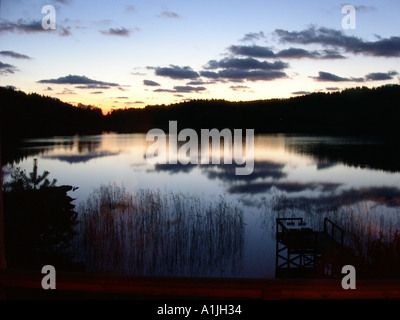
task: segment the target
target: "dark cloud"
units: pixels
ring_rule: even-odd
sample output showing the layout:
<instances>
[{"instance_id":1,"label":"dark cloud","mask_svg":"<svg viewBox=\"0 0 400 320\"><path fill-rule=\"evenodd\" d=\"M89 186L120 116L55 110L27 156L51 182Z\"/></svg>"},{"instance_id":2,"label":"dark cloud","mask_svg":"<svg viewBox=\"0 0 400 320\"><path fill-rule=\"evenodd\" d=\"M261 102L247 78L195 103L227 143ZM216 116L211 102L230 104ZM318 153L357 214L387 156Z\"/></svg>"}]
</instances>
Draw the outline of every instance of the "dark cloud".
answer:
<instances>
[{"instance_id":1,"label":"dark cloud","mask_svg":"<svg viewBox=\"0 0 400 320\"><path fill-rule=\"evenodd\" d=\"M247 89L251 89L247 86L238 85L236 86L230 86L229 88L233 90L234 91L246 91Z\"/></svg>"},{"instance_id":2,"label":"dark cloud","mask_svg":"<svg viewBox=\"0 0 400 320\"><path fill-rule=\"evenodd\" d=\"M244 81L242 80L256 81L263 80L265 81L288 77L284 72L280 71L288 67L288 64L281 61L270 62L262 61L252 58L225 58L221 60L210 60L205 67L206 70L200 72L200 75L206 78L227 80L234 81ZM208 71L211 70L215 70L217 69L222 69L217 71Z\"/></svg>"},{"instance_id":3,"label":"dark cloud","mask_svg":"<svg viewBox=\"0 0 400 320\"><path fill-rule=\"evenodd\" d=\"M178 93L192 93L204 91L207 89L205 87L201 87L185 86L174 86L174 89L156 89L152 91L155 92L159 92Z\"/></svg>"},{"instance_id":4,"label":"dark cloud","mask_svg":"<svg viewBox=\"0 0 400 320\"><path fill-rule=\"evenodd\" d=\"M158 15L156 16L163 18L167 18L178 19L182 17L178 14L174 12L170 11L164 11L162 12Z\"/></svg>"},{"instance_id":5,"label":"dark cloud","mask_svg":"<svg viewBox=\"0 0 400 320\"><path fill-rule=\"evenodd\" d=\"M292 92L293 95L306 95L312 93L309 91L295 91L297 92Z\"/></svg>"},{"instance_id":6,"label":"dark cloud","mask_svg":"<svg viewBox=\"0 0 400 320\"><path fill-rule=\"evenodd\" d=\"M194 71L188 66L187 66L182 67L174 65L170 65L170 67L159 67L155 68L155 73L157 76L161 76L168 77L172 79L195 79L199 77L198 73Z\"/></svg>"},{"instance_id":7,"label":"dark cloud","mask_svg":"<svg viewBox=\"0 0 400 320\"><path fill-rule=\"evenodd\" d=\"M362 12L367 12L376 11L376 7L370 6L361 5L357 5L353 7L355 8L357 13Z\"/></svg>"},{"instance_id":8,"label":"dark cloud","mask_svg":"<svg viewBox=\"0 0 400 320\"><path fill-rule=\"evenodd\" d=\"M198 80L200 81L191 81L186 84L189 85L197 85L195 86L201 85L214 84L217 82L213 81L204 81Z\"/></svg>"},{"instance_id":9,"label":"dark cloud","mask_svg":"<svg viewBox=\"0 0 400 320\"><path fill-rule=\"evenodd\" d=\"M337 51L338 50L328 49L324 50L321 52L315 50L313 51L309 51L305 49L291 47L287 49L284 49L276 53L269 47L255 45L249 46L241 46L231 45L228 49L232 54L246 56L256 58L279 58L300 59L304 58L317 59L342 59L346 58Z\"/></svg>"},{"instance_id":10,"label":"dark cloud","mask_svg":"<svg viewBox=\"0 0 400 320\"><path fill-rule=\"evenodd\" d=\"M16 72L14 71L18 71L18 70L15 66L5 63L4 63L0 61L0 75L12 74Z\"/></svg>"},{"instance_id":11,"label":"dark cloud","mask_svg":"<svg viewBox=\"0 0 400 320\"><path fill-rule=\"evenodd\" d=\"M0 51L0 55L13 58L20 59L32 59L32 58L26 55L22 54L12 51Z\"/></svg>"},{"instance_id":12,"label":"dark cloud","mask_svg":"<svg viewBox=\"0 0 400 320\"><path fill-rule=\"evenodd\" d=\"M393 79L394 76L398 74L396 71L388 71L390 72L382 73L383 72L371 73L367 74L365 77L367 81L376 81L385 80L389 80Z\"/></svg>"},{"instance_id":13,"label":"dark cloud","mask_svg":"<svg viewBox=\"0 0 400 320\"><path fill-rule=\"evenodd\" d=\"M245 34L245 35L242 39L238 40L244 42L250 41L254 41L266 38L264 33L261 31L259 32L253 32Z\"/></svg>"},{"instance_id":14,"label":"dark cloud","mask_svg":"<svg viewBox=\"0 0 400 320\"><path fill-rule=\"evenodd\" d=\"M12 22L4 21L0 23L0 33L9 32L28 33L51 32L55 32L62 36L67 36L71 35L70 28L68 27L61 27L57 26L56 30L48 29L43 29L41 21L30 21L28 22L21 19L16 22Z\"/></svg>"},{"instance_id":15,"label":"dark cloud","mask_svg":"<svg viewBox=\"0 0 400 320\"><path fill-rule=\"evenodd\" d=\"M367 74L364 78L352 78L354 77L349 78L341 77L331 73L325 72L320 71L318 77L310 77L318 81L342 82L354 82L373 81L393 80L394 76L398 74L396 71L391 71L384 73L383 72L371 73ZM336 90L339 88L335 87L330 89L327 88L327 90Z\"/></svg>"},{"instance_id":16,"label":"dark cloud","mask_svg":"<svg viewBox=\"0 0 400 320\"><path fill-rule=\"evenodd\" d=\"M72 3L72 0L52 0L55 2L63 4L68 4Z\"/></svg>"},{"instance_id":17,"label":"dark cloud","mask_svg":"<svg viewBox=\"0 0 400 320\"><path fill-rule=\"evenodd\" d=\"M220 76L217 72L209 71L200 71L200 75L206 78L216 79L220 78Z\"/></svg>"},{"instance_id":18,"label":"dark cloud","mask_svg":"<svg viewBox=\"0 0 400 320\"><path fill-rule=\"evenodd\" d=\"M103 94L103 91L93 91L95 92L90 92L90 94Z\"/></svg>"},{"instance_id":19,"label":"dark cloud","mask_svg":"<svg viewBox=\"0 0 400 320\"><path fill-rule=\"evenodd\" d=\"M275 32L281 42L288 43L311 44L318 44L332 46L335 48L341 48L347 52L374 56L395 57L400 57L400 37L381 38L376 41L367 41L354 36L348 36L341 31L322 27L318 28L313 26L305 30L292 32L282 29L276 29Z\"/></svg>"},{"instance_id":20,"label":"dark cloud","mask_svg":"<svg viewBox=\"0 0 400 320\"><path fill-rule=\"evenodd\" d=\"M205 87L201 87L185 86L174 86L174 88L175 92L182 93L188 93L204 91L207 89Z\"/></svg>"},{"instance_id":21,"label":"dark cloud","mask_svg":"<svg viewBox=\"0 0 400 320\"><path fill-rule=\"evenodd\" d=\"M261 81L266 81L284 78L287 78L287 74L281 71L267 70L243 70L231 68L229 69L225 69L217 72L205 71L199 72L203 77L215 79L224 78L222 79L237 80Z\"/></svg>"},{"instance_id":22,"label":"dark cloud","mask_svg":"<svg viewBox=\"0 0 400 320\"><path fill-rule=\"evenodd\" d=\"M152 91L156 93L164 92L171 93L175 93L176 91L172 89L156 89Z\"/></svg>"},{"instance_id":23,"label":"dark cloud","mask_svg":"<svg viewBox=\"0 0 400 320\"><path fill-rule=\"evenodd\" d=\"M108 89L111 87L108 85L93 84L89 84L87 85L83 85L75 86L76 89Z\"/></svg>"},{"instance_id":24,"label":"dark cloud","mask_svg":"<svg viewBox=\"0 0 400 320\"><path fill-rule=\"evenodd\" d=\"M317 81L338 82L363 82L364 80L364 78L347 78L341 77L331 73L325 72L320 71L318 76L316 77L310 77Z\"/></svg>"},{"instance_id":25,"label":"dark cloud","mask_svg":"<svg viewBox=\"0 0 400 320\"><path fill-rule=\"evenodd\" d=\"M338 50L334 49L325 49L324 51L323 49L323 54L318 58L323 59L346 59L346 57L341 54L340 53Z\"/></svg>"},{"instance_id":26,"label":"dark cloud","mask_svg":"<svg viewBox=\"0 0 400 320\"><path fill-rule=\"evenodd\" d=\"M110 28L107 30L100 31L101 33L105 35L118 36L127 37L131 35L132 29L120 28ZM136 28L135 27L134 31L138 31L140 29Z\"/></svg>"},{"instance_id":27,"label":"dark cloud","mask_svg":"<svg viewBox=\"0 0 400 320\"><path fill-rule=\"evenodd\" d=\"M38 83L42 83L63 84L82 85L84 86L78 86L75 88L86 89L107 89L110 87L120 86L118 84L114 83L93 80L85 76L71 75L69 75L64 77L60 77L56 79L52 79L42 80L38 81Z\"/></svg>"},{"instance_id":28,"label":"dark cloud","mask_svg":"<svg viewBox=\"0 0 400 320\"><path fill-rule=\"evenodd\" d=\"M326 87L325 89L329 91L336 91L341 89L338 87Z\"/></svg>"},{"instance_id":29,"label":"dark cloud","mask_svg":"<svg viewBox=\"0 0 400 320\"><path fill-rule=\"evenodd\" d=\"M63 88L65 89L61 92L55 93L58 95L73 95L77 94L72 90L67 88Z\"/></svg>"},{"instance_id":30,"label":"dark cloud","mask_svg":"<svg viewBox=\"0 0 400 320\"><path fill-rule=\"evenodd\" d=\"M281 70L288 67L288 64L281 61L270 62L264 61L260 61L256 59L252 58L226 58L218 61L216 60L210 60L205 67L205 69L209 70L221 68L229 69L246 70L255 70L253 69L262 70Z\"/></svg>"},{"instance_id":31,"label":"dark cloud","mask_svg":"<svg viewBox=\"0 0 400 320\"><path fill-rule=\"evenodd\" d=\"M314 59L319 57L319 53L316 51L311 52L304 49L299 48L295 48L291 47L292 48L282 50L280 51L276 54L278 57L285 58L312 58Z\"/></svg>"},{"instance_id":32,"label":"dark cloud","mask_svg":"<svg viewBox=\"0 0 400 320\"><path fill-rule=\"evenodd\" d=\"M273 51L268 47L259 46L255 45L249 46L239 46L233 45L228 48L230 52L236 55L240 55L257 58L271 58L275 57L275 55Z\"/></svg>"},{"instance_id":33,"label":"dark cloud","mask_svg":"<svg viewBox=\"0 0 400 320\"><path fill-rule=\"evenodd\" d=\"M150 80L143 80L143 85L148 86L160 86L160 84L154 81Z\"/></svg>"}]
</instances>

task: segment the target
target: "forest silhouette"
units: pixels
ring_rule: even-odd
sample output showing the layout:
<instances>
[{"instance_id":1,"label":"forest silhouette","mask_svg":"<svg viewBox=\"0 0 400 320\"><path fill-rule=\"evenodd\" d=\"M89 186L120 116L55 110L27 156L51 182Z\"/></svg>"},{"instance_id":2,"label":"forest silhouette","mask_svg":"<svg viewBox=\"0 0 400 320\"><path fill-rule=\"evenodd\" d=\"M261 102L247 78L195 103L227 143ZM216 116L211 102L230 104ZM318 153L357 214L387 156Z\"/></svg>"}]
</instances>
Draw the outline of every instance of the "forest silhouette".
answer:
<instances>
[{"instance_id":1,"label":"forest silhouette","mask_svg":"<svg viewBox=\"0 0 400 320\"><path fill-rule=\"evenodd\" d=\"M93 134L109 131L120 133L146 132L153 128L160 128L168 132L168 123L172 120L178 121L178 130L189 128L197 130L205 128L254 129L256 133L290 133L370 135L399 135L400 105L400 85L388 85L374 88L358 87L330 93L314 93L291 98L233 102L225 100L194 100L168 105L149 105L144 108L133 108L115 109L104 116L100 108L94 106L74 105L63 102L58 99L33 93L29 94L0 86L0 121L2 138L10 139L58 135Z\"/></svg>"}]
</instances>

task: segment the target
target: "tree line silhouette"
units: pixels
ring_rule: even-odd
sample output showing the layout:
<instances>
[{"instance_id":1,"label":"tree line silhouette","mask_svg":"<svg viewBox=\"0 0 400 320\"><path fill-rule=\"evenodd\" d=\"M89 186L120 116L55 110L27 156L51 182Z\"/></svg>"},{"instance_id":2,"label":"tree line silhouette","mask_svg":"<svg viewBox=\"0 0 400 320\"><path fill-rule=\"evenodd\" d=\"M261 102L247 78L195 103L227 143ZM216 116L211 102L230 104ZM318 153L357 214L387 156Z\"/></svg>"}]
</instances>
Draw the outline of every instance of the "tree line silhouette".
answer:
<instances>
[{"instance_id":1,"label":"tree line silhouette","mask_svg":"<svg viewBox=\"0 0 400 320\"><path fill-rule=\"evenodd\" d=\"M144 108L133 108L115 109L104 116L99 107L78 105L77 107L54 98L33 93L29 94L4 87L0 88L0 121L2 137L26 137L101 133L107 131L126 133L131 132L146 132L153 128L160 128L168 132L168 122L172 120L178 121L178 130L189 128L197 130L204 128L254 129L256 133L302 133L325 134L351 134L398 135L400 131L400 85L387 85L375 88L357 87L329 93L313 93L291 98L233 102L225 100L194 100L167 105L149 105Z\"/></svg>"}]
</instances>

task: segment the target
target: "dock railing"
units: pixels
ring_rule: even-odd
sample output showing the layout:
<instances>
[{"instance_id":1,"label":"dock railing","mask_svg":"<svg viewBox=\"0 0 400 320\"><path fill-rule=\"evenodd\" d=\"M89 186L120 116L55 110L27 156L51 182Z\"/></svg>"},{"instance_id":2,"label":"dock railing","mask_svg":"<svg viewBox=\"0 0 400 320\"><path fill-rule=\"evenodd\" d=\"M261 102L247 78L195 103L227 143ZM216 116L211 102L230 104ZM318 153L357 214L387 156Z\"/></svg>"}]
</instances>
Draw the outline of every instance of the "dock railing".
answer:
<instances>
[{"instance_id":1,"label":"dock railing","mask_svg":"<svg viewBox=\"0 0 400 320\"><path fill-rule=\"evenodd\" d=\"M341 228L336 224L329 219L328 218L324 218L324 233L325 233L341 245L343 245L344 239L344 230Z\"/></svg>"}]
</instances>

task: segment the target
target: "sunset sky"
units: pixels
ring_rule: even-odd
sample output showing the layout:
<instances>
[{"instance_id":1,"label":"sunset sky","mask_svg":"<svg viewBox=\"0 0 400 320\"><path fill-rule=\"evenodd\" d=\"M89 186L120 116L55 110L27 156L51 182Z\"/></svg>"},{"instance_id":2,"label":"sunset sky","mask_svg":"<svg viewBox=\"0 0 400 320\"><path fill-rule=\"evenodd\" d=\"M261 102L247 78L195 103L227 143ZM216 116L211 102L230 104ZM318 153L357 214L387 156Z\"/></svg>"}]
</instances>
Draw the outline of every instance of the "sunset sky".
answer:
<instances>
[{"instance_id":1,"label":"sunset sky","mask_svg":"<svg viewBox=\"0 0 400 320\"><path fill-rule=\"evenodd\" d=\"M166 104L192 99L250 100L289 97L316 91L328 92L356 86L372 87L400 82L400 21L400 0L373 1L297 0L270 1L264 0L134 0L2 0L0 10L0 86L12 86L19 90L47 95L74 104L96 105L106 112L114 108L143 107L149 104ZM53 5L56 11L56 30L42 29L42 7L46 5ZM342 28L342 19L347 15L341 11L346 3L356 8L355 30Z\"/></svg>"}]
</instances>

